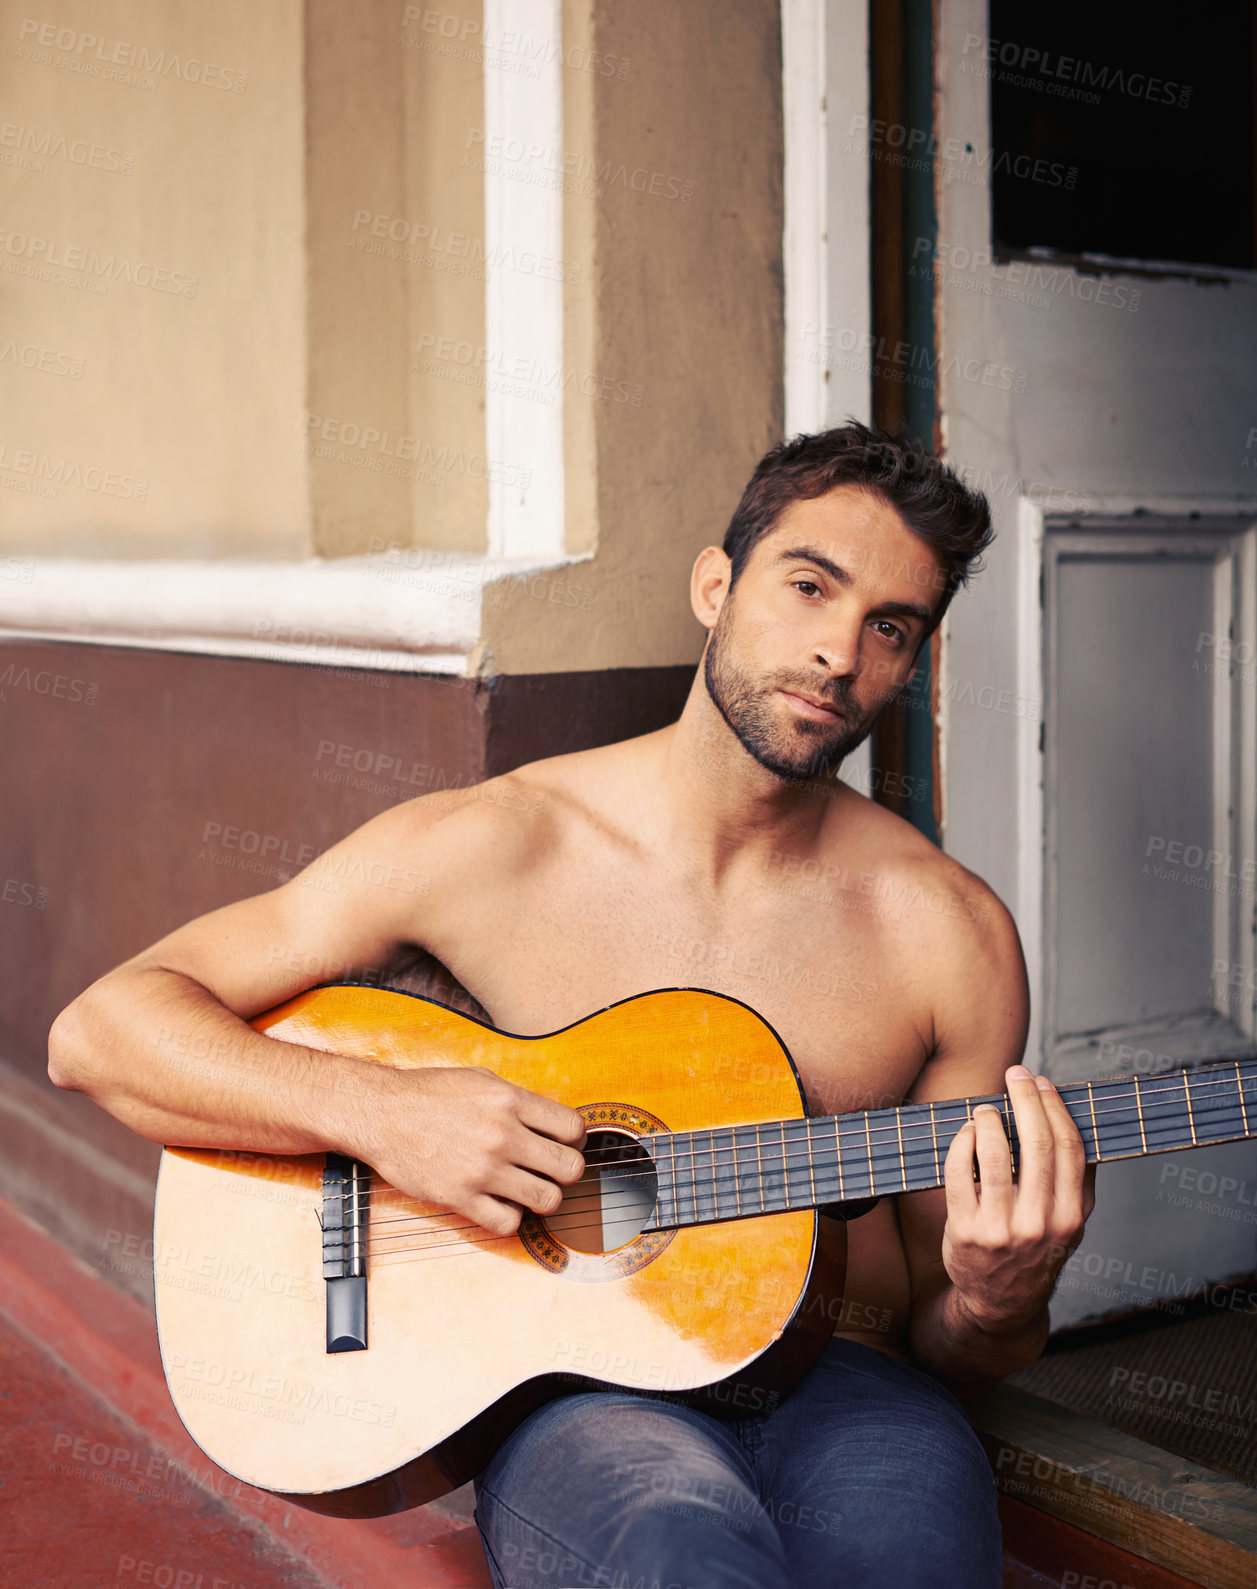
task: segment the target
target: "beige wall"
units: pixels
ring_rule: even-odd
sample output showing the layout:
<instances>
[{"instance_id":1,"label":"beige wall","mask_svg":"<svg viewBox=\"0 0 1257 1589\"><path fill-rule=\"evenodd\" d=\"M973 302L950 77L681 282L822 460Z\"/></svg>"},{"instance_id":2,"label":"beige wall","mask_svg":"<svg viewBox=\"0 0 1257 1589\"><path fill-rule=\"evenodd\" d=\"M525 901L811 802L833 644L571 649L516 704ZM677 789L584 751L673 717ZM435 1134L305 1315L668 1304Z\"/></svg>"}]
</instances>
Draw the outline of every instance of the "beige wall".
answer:
<instances>
[{"instance_id":1,"label":"beige wall","mask_svg":"<svg viewBox=\"0 0 1257 1589\"><path fill-rule=\"evenodd\" d=\"M279 0L260 8L235 0L212 6L65 3L47 35L13 10L0 26L10 162L0 168L7 201L8 333L72 373L9 366L2 374L17 397L0 472L7 489L0 547L9 552L125 557L352 555L378 538L442 550L484 551L487 499L482 471L424 467L424 454L484 455L484 387L424 371L417 354L426 333L484 345L483 178L465 153L484 119L478 0L439 0L438 16L473 24L470 51L451 51L393 0ZM565 546L585 559L561 573L489 590L480 656L486 668L510 674L692 662L702 636L687 607L686 578L695 552L720 535L748 472L782 425L780 16L775 1L565 0L563 72ZM197 278L185 294L89 273L103 293L17 271L47 268L31 238L112 258L120 275L157 267L160 288ZM20 149L25 132L102 148L102 169ZM59 466L61 482L23 491Z\"/></svg>"},{"instance_id":2,"label":"beige wall","mask_svg":"<svg viewBox=\"0 0 1257 1589\"><path fill-rule=\"evenodd\" d=\"M720 538L752 468L782 428L782 173L780 19L775 0L691 0L686 4L568 1L565 36L629 67L625 77L565 72L565 155L576 178L587 178L598 196L576 192L565 201L565 252L586 268L587 285L567 303L565 363L578 373L590 368L613 397L570 398L565 418L568 547L575 551L597 546L595 557L557 576L499 585L485 621L484 641L494 666L508 673L693 662L703 636L688 607L688 574L697 551Z\"/></svg>"},{"instance_id":3,"label":"beige wall","mask_svg":"<svg viewBox=\"0 0 1257 1589\"><path fill-rule=\"evenodd\" d=\"M309 0L306 47L307 183L309 272L310 441L315 550L326 557L367 552L373 537L414 545L479 553L484 551L487 490L483 475L466 468L435 468L424 458L479 455L484 447L484 401L481 389L425 372L424 336L449 336L477 347L484 344L483 189L481 174L462 165L469 129L483 127L482 68L474 58L440 52L442 33L399 23L405 9L399 0L355 0L350 28L344 0ZM440 15L478 24L480 0L441 0ZM364 447L360 438L370 428L390 439Z\"/></svg>"},{"instance_id":4,"label":"beige wall","mask_svg":"<svg viewBox=\"0 0 1257 1589\"><path fill-rule=\"evenodd\" d=\"M214 6L63 0L55 7L6 5L0 24L0 184L3 189L3 340L43 355L52 371L0 362L6 400L0 542L6 550L128 556L252 553L299 556L308 550L307 494L297 426L304 385L301 9L296 0L216 0Z\"/></svg>"}]
</instances>

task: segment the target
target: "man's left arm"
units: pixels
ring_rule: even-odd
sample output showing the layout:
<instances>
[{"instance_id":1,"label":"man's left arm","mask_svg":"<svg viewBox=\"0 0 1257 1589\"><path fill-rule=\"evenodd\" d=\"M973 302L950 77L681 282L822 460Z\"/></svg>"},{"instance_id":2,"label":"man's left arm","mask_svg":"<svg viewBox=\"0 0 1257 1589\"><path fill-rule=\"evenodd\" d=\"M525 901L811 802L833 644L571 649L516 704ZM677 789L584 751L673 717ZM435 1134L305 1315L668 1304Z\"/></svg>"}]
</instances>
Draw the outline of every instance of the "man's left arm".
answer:
<instances>
[{"instance_id":1,"label":"man's left arm","mask_svg":"<svg viewBox=\"0 0 1257 1589\"><path fill-rule=\"evenodd\" d=\"M919 1364L962 1395L1026 1366L1040 1354L1048 1334L1048 1303L1061 1267L1079 1242L1094 1202L1094 1167L1087 1167L1082 1140L1054 1085L1020 1065L1030 1016L1026 972L1016 929L1006 909L989 893L980 916L938 947L934 1050L908 1096L912 1103L1009 1092L1019 1141L1020 1169L1014 1180L1002 1115L991 1105L980 1106L958 1133L945 1157L945 1188L899 1196L899 1218L912 1281L909 1347Z\"/></svg>"}]
</instances>

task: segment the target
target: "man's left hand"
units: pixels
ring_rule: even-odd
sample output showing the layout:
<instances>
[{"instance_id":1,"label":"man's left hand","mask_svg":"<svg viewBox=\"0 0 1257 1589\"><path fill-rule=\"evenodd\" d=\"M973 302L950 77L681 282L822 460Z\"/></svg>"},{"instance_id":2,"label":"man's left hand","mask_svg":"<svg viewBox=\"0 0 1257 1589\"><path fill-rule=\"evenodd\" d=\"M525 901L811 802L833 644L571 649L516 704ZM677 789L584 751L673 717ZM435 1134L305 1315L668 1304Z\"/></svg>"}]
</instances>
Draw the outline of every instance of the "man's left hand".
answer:
<instances>
[{"instance_id":1,"label":"man's left hand","mask_svg":"<svg viewBox=\"0 0 1257 1589\"><path fill-rule=\"evenodd\" d=\"M944 1166L947 1218L942 1241L942 1259L960 1302L982 1330L995 1335L1023 1330L1045 1308L1062 1265L1077 1246L1094 1204L1094 1165L1088 1165L1081 1137L1055 1086L1018 1064L1005 1072L1020 1148L1019 1174L1013 1178L1009 1144L998 1107L980 1104L952 1142ZM973 1163L976 1156L980 1179L973 1180Z\"/></svg>"}]
</instances>

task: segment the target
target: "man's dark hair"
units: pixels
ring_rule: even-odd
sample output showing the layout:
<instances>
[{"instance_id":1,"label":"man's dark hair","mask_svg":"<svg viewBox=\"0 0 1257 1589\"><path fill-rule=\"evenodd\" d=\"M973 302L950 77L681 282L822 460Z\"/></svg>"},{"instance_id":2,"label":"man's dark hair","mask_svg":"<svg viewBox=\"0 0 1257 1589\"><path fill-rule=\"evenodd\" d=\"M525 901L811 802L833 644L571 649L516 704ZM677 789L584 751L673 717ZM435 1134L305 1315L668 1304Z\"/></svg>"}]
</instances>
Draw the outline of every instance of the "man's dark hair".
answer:
<instances>
[{"instance_id":1,"label":"man's dark hair","mask_svg":"<svg viewBox=\"0 0 1257 1589\"><path fill-rule=\"evenodd\" d=\"M775 528L786 508L795 501L816 498L841 485L854 485L882 499L935 552L941 566L942 599L934 610L931 629L937 627L956 589L977 569L976 560L993 539L988 502L982 493L969 489L952 470L912 439L851 421L839 427L778 444L761 459L737 507L723 540L723 549L732 561L731 588L736 582L755 544Z\"/></svg>"}]
</instances>

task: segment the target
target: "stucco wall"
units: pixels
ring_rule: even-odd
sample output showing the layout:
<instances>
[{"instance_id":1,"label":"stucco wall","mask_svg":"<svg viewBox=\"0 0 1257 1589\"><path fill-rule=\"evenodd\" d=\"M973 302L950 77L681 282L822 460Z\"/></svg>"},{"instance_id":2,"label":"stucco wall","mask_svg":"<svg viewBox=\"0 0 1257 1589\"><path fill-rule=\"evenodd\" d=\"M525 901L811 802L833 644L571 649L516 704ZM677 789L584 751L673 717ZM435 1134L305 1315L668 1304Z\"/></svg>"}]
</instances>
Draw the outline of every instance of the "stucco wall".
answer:
<instances>
[{"instance_id":1,"label":"stucco wall","mask_svg":"<svg viewBox=\"0 0 1257 1589\"><path fill-rule=\"evenodd\" d=\"M298 2L147 5L138 0L68 0L58 8L8 11L0 38L0 92L4 106L4 337L37 351L35 368L2 365L11 396L0 473L5 492L0 544L5 550L86 555L305 554L309 544L304 460L298 451L304 382L302 17Z\"/></svg>"},{"instance_id":2,"label":"stucco wall","mask_svg":"<svg viewBox=\"0 0 1257 1589\"><path fill-rule=\"evenodd\" d=\"M688 610L688 575L695 554L722 534L750 471L783 427L782 330L781 56L779 7L768 0L729 6L697 0L684 6L615 4L568 6L567 23L572 39L630 66L626 79L570 73L565 89L565 155L596 196L578 191L565 202L565 249L589 272L586 290L568 295L566 363L595 377L598 396L571 396L566 421L569 549L598 548L592 560L567 571L580 594L548 603L542 622L536 602L509 588L485 622L484 637L494 666L509 673L693 662L701 649L702 632Z\"/></svg>"}]
</instances>

